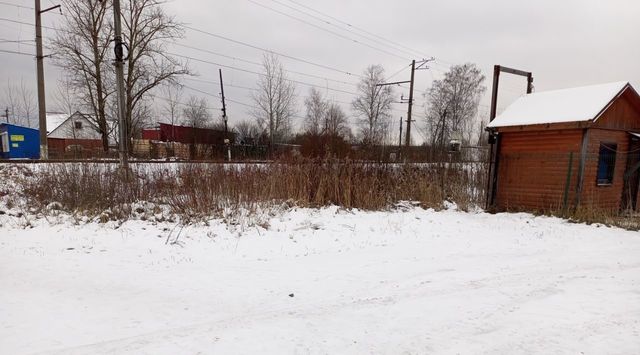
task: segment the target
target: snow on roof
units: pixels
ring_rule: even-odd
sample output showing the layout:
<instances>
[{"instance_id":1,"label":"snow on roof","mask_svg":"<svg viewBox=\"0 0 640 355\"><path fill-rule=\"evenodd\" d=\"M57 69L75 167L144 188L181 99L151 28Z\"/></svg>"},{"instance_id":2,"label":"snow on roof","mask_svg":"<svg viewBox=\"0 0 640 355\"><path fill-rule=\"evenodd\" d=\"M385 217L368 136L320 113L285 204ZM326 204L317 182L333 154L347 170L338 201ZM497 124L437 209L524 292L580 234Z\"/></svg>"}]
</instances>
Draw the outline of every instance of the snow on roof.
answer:
<instances>
[{"instance_id":1,"label":"snow on roof","mask_svg":"<svg viewBox=\"0 0 640 355\"><path fill-rule=\"evenodd\" d=\"M70 114L62 113L47 113L46 115L46 119L47 129L48 133L52 132L65 122L71 115Z\"/></svg>"},{"instance_id":2,"label":"snow on roof","mask_svg":"<svg viewBox=\"0 0 640 355\"><path fill-rule=\"evenodd\" d=\"M594 120L611 101L619 95L629 82L616 82L612 83L567 89L543 92L525 95L519 98L492 122L487 127L499 127L542 124L590 121Z\"/></svg>"}]
</instances>

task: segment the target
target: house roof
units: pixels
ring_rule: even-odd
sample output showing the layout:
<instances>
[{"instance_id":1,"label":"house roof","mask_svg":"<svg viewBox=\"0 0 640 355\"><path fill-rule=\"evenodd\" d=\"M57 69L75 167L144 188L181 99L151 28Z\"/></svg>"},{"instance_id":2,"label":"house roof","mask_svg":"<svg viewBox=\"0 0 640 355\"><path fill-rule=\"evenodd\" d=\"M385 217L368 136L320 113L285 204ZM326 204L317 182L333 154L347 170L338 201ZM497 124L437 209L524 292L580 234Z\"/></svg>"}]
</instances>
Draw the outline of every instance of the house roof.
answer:
<instances>
[{"instance_id":1,"label":"house roof","mask_svg":"<svg viewBox=\"0 0 640 355\"><path fill-rule=\"evenodd\" d=\"M48 113L47 112L46 117L47 130L49 134L59 127L68 119L72 116L72 115L64 113Z\"/></svg>"},{"instance_id":2,"label":"house roof","mask_svg":"<svg viewBox=\"0 0 640 355\"><path fill-rule=\"evenodd\" d=\"M77 111L73 114L59 113L47 113L46 117L47 123L47 133L51 134L57 129L61 126L67 121L73 117L80 118L85 118L87 122L91 125L97 130L97 126L90 120L87 119L88 116Z\"/></svg>"},{"instance_id":3,"label":"house roof","mask_svg":"<svg viewBox=\"0 0 640 355\"><path fill-rule=\"evenodd\" d=\"M617 82L605 84L543 92L525 95L518 99L493 121L488 126L489 128L556 123L580 122L596 120L609 105L628 88L633 89L628 82Z\"/></svg>"}]
</instances>

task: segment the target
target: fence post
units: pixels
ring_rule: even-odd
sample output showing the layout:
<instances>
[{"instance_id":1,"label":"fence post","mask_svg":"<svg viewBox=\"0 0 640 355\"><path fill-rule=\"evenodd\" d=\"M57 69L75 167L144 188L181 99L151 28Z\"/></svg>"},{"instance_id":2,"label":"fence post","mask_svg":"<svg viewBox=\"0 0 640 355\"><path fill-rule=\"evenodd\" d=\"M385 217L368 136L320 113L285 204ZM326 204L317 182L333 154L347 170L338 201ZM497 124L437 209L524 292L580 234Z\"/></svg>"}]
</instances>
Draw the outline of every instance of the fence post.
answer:
<instances>
[{"instance_id":1,"label":"fence post","mask_svg":"<svg viewBox=\"0 0 640 355\"><path fill-rule=\"evenodd\" d=\"M574 154L572 151L569 156L569 161L568 168L567 177L564 190L563 201L563 206L562 211L563 215L566 215L566 212L568 208L568 204L570 185L571 183L573 166Z\"/></svg>"}]
</instances>

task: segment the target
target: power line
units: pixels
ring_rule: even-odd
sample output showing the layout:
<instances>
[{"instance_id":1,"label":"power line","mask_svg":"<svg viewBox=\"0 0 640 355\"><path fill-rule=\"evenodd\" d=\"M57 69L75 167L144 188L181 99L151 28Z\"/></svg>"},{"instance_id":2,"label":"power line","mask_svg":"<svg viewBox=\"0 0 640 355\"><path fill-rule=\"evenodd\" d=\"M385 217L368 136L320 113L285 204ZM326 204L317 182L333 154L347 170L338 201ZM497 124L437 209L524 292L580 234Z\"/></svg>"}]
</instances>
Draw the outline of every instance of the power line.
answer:
<instances>
[{"instance_id":1,"label":"power line","mask_svg":"<svg viewBox=\"0 0 640 355\"><path fill-rule=\"evenodd\" d=\"M16 40L0 39L0 43L14 43L27 45L31 46L35 46L35 44L29 43L27 42L35 42L35 40Z\"/></svg>"},{"instance_id":2,"label":"power line","mask_svg":"<svg viewBox=\"0 0 640 355\"><path fill-rule=\"evenodd\" d=\"M203 91L186 85L182 85L186 88L202 94L205 95L218 98L218 96L214 94ZM231 102L247 107L255 109L259 109L259 107L239 101L227 98L225 99L230 102ZM292 117L304 119L305 117L298 115L293 114Z\"/></svg>"},{"instance_id":3,"label":"power line","mask_svg":"<svg viewBox=\"0 0 640 355\"><path fill-rule=\"evenodd\" d=\"M182 102L164 97L153 94L147 93L148 96L158 99L164 100L168 102L172 102L182 106L194 108L199 106L187 103ZM222 108L211 107L205 106L206 109L211 110L219 110Z\"/></svg>"},{"instance_id":4,"label":"power line","mask_svg":"<svg viewBox=\"0 0 640 355\"><path fill-rule=\"evenodd\" d=\"M25 9L34 10L34 9L35 8L22 5L0 1L1 6L2 5L11 6L19 8L21 8Z\"/></svg>"},{"instance_id":5,"label":"power line","mask_svg":"<svg viewBox=\"0 0 640 355\"><path fill-rule=\"evenodd\" d=\"M178 57L204 63L221 67L237 71L244 72L252 74L261 76L265 77L265 74L255 71L251 70L223 64L193 57L175 53L167 52L167 54ZM334 89L329 87L324 87L317 85L297 80L289 79L286 80L290 82L312 87L353 95L359 95L356 93L352 92L338 89Z\"/></svg>"},{"instance_id":6,"label":"power line","mask_svg":"<svg viewBox=\"0 0 640 355\"><path fill-rule=\"evenodd\" d=\"M422 57L429 57L415 50L408 47L387 39L376 34L368 31L362 28L360 28L349 23L315 9L308 6L292 0L286 0L303 8L304 8L338 22L349 27L357 30L386 42L397 46L414 52Z\"/></svg>"},{"instance_id":7,"label":"power line","mask_svg":"<svg viewBox=\"0 0 640 355\"><path fill-rule=\"evenodd\" d=\"M331 34L335 36L349 41L355 43L360 44L367 47L385 54L396 57L405 60L408 58L368 44L352 38L348 37L336 32L322 27L309 22L305 20L287 13L281 11L268 6L257 2L253 0L247 0L247 1L256 5L290 18L306 24L313 27Z\"/></svg>"},{"instance_id":8,"label":"power line","mask_svg":"<svg viewBox=\"0 0 640 355\"><path fill-rule=\"evenodd\" d=\"M34 56L36 55L22 52L8 50L0 49L0 53L12 54L28 56L32 57L36 57Z\"/></svg>"},{"instance_id":9,"label":"power line","mask_svg":"<svg viewBox=\"0 0 640 355\"><path fill-rule=\"evenodd\" d=\"M208 84L217 85L221 84L219 82L207 80L189 78L185 78L185 80L190 81L198 82ZM233 85L227 84L225 82L224 86L227 87L231 87L245 90L250 91L259 91L259 89L250 87ZM333 99L327 99L330 101L336 103L347 105L351 105L351 102L347 102ZM196 91L198 90L191 87L185 86L183 86L185 87ZM301 97L304 98L308 98L306 97Z\"/></svg>"},{"instance_id":10,"label":"power line","mask_svg":"<svg viewBox=\"0 0 640 355\"><path fill-rule=\"evenodd\" d=\"M298 58L288 55L276 52L226 37L188 26L184 26L184 27L193 31L197 32L246 46L265 52L275 54L282 57L294 60L311 65L355 77L362 78L362 76L321 64ZM241 61L256 65L262 65L261 63L226 55L220 53L202 49L196 47L180 44L173 42L168 42L166 43L176 44L183 47L197 50L203 52ZM337 80L300 72L287 71L294 74L303 75L329 81L337 82L349 85L356 86L356 84L348 82ZM24 25L35 26L33 24L26 22L0 17L0 21L5 21ZM41 27L55 31L70 32L65 30L46 26ZM214 64L224 66L215 62ZM172 54L178 56L183 56L176 54Z\"/></svg>"},{"instance_id":11,"label":"power line","mask_svg":"<svg viewBox=\"0 0 640 355\"><path fill-rule=\"evenodd\" d=\"M183 80L198 82L203 83L216 85L220 85L220 83L216 81L212 81L208 80L198 79L188 77ZM226 87L230 87L242 89L247 90L256 91L259 89L244 86L240 86L232 84L229 84L225 83L224 86Z\"/></svg>"},{"instance_id":12,"label":"power line","mask_svg":"<svg viewBox=\"0 0 640 355\"><path fill-rule=\"evenodd\" d=\"M392 49L396 51L404 52L410 56L416 56L416 53L407 51L398 46L394 45L390 45L374 38L358 33L350 29L339 26L328 20L315 15L309 13L289 5L285 4L280 1L276 0L270 0L273 2L290 9L303 14L307 16L315 19L323 23L358 36L366 39L370 41L387 47Z\"/></svg>"},{"instance_id":13,"label":"power line","mask_svg":"<svg viewBox=\"0 0 640 355\"><path fill-rule=\"evenodd\" d=\"M217 52L212 51L205 49L187 45L175 42L167 42L181 47L182 47L194 50L201 52L210 54L246 63L262 67L264 63L261 63L249 60L228 55ZM353 86L357 86L357 84L340 80L332 79L317 75L296 71L286 69L283 71L293 74L305 76L309 77L338 83Z\"/></svg>"},{"instance_id":14,"label":"power line","mask_svg":"<svg viewBox=\"0 0 640 355\"><path fill-rule=\"evenodd\" d=\"M31 10L35 10L35 8L27 6L11 3L0 1L0 5L12 6L18 8L26 9ZM55 12L54 13L54 14L61 15L63 14Z\"/></svg>"},{"instance_id":15,"label":"power line","mask_svg":"<svg viewBox=\"0 0 640 355\"><path fill-rule=\"evenodd\" d=\"M299 58L289 55L281 53L244 42L202 30L189 26L185 25L184 27L189 30L197 32L216 38L231 42L240 45L255 49L267 53L271 53L289 59L310 65L318 67L350 76L361 78L364 78L360 75L356 74L340 69L326 65L317 63L304 59Z\"/></svg>"}]
</instances>

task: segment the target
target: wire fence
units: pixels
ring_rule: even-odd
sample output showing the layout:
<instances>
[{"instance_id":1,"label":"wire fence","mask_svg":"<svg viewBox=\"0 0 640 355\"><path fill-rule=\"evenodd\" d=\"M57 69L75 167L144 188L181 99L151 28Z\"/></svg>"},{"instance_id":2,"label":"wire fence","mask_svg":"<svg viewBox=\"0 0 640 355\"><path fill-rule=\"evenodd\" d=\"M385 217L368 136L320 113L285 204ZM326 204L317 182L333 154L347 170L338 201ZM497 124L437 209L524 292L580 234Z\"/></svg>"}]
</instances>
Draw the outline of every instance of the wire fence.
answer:
<instances>
[{"instance_id":1,"label":"wire fence","mask_svg":"<svg viewBox=\"0 0 640 355\"><path fill-rule=\"evenodd\" d=\"M557 153L518 153L502 154L499 160L494 202L499 209L516 209L542 211L561 211L565 213L582 209L612 213L622 211L628 213L632 213L638 210L639 186L640 152L619 152L604 146L599 151L583 154L579 152Z\"/></svg>"}]
</instances>

